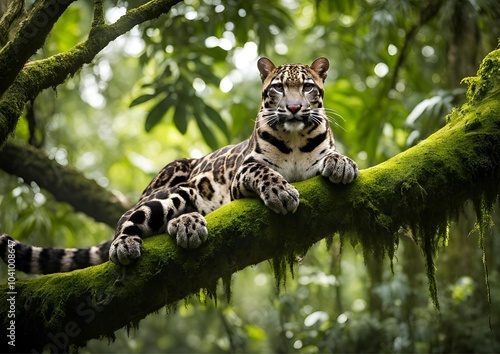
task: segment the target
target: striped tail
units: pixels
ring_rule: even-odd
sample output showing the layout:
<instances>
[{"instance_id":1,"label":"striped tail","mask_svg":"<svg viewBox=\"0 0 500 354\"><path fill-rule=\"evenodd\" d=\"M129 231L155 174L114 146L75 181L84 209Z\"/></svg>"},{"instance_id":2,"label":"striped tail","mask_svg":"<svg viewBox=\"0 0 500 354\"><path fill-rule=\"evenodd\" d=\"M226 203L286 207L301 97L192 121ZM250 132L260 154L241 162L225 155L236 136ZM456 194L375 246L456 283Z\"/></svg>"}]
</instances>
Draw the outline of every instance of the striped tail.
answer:
<instances>
[{"instance_id":1,"label":"striped tail","mask_svg":"<svg viewBox=\"0 0 500 354\"><path fill-rule=\"evenodd\" d=\"M26 273L41 274L45 274L61 272L68 272L76 269L80 269L106 262L109 258L109 249L112 241L107 241L95 246L87 248L54 248L36 247L23 244L15 240L9 234L2 234L0 237L0 256L4 262L8 264L9 268L14 267L19 270Z\"/></svg>"}]
</instances>

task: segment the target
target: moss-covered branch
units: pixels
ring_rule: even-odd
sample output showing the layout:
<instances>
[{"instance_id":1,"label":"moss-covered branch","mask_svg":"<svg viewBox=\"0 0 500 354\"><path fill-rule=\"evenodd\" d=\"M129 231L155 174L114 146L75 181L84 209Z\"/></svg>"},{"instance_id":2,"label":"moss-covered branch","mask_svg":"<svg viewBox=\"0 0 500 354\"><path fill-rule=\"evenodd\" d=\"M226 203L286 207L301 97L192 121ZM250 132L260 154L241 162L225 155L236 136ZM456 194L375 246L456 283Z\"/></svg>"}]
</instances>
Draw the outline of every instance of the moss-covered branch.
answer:
<instances>
[{"instance_id":1,"label":"moss-covered branch","mask_svg":"<svg viewBox=\"0 0 500 354\"><path fill-rule=\"evenodd\" d=\"M62 350L71 345L82 346L90 339L112 334L118 328L136 323L150 313L204 289L213 294L218 279L228 280L231 274L249 265L272 259L278 271L294 259L293 255L305 253L313 243L336 232L354 237L362 243L366 252L392 255L398 242L397 235L401 228L410 229L426 257L431 286L431 294L435 296L432 260L438 244L446 238L445 228L456 217L466 201L472 200L480 217L484 218L499 194L500 166L500 51L494 51L484 61L478 77L469 79L469 102L451 113L445 127L418 145L378 166L363 171L353 184L346 186L333 185L320 177L296 184L301 196L301 203L296 215L281 216L271 213L257 198L236 201L207 216L210 237L207 244L196 250L179 249L168 236L160 235L146 240L142 257L130 267L121 268L110 263L67 274L50 275L15 283L14 295L9 294L6 284L0 290L0 311L4 320L2 337L7 338L9 299L14 299L16 350L28 351L45 349ZM2 340L3 349L15 349Z\"/></svg>"},{"instance_id":2,"label":"moss-covered branch","mask_svg":"<svg viewBox=\"0 0 500 354\"><path fill-rule=\"evenodd\" d=\"M127 32L135 26L146 21L156 18L162 14L167 13L173 5L180 2L180 0L151 0L145 4L130 10L115 23L111 25L104 24L100 17L95 18L87 40L79 44L66 52L55 55L46 59L30 63L23 67L25 61L22 61L21 66L16 64L13 68L17 68L17 71L9 67L10 63L8 52L15 50L10 41L0 52L0 73L2 73L2 67L6 66L10 68L4 75L5 77L0 85L0 146L14 130L27 100L33 99L44 89L57 86L64 82L67 78L75 74L83 65L91 62L96 55L112 41L121 35ZM101 16L99 10L101 5L98 1L95 15ZM70 1L53 0L57 2L65 3Z\"/></svg>"},{"instance_id":3,"label":"moss-covered branch","mask_svg":"<svg viewBox=\"0 0 500 354\"><path fill-rule=\"evenodd\" d=\"M28 145L8 142L0 149L0 168L6 172L22 178L28 183L34 181L41 187L52 193L57 200L69 203L77 211L83 212L97 221L102 222L114 227L117 221L126 210L126 206L121 203L115 195L98 185L95 181L87 179L77 170L61 165L47 157L43 152Z\"/></svg>"},{"instance_id":4,"label":"moss-covered branch","mask_svg":"<svg viewBox=\"0 0 500 354\"><path fill-rule=\"evenodd\" d=\"M44 43L54 24L74 0L45 0L39 2L24 21L20 24L20 28L12 40L8 42L0 51L0 98L12 83L26 62Z\"/></svg>"}]
</instances>

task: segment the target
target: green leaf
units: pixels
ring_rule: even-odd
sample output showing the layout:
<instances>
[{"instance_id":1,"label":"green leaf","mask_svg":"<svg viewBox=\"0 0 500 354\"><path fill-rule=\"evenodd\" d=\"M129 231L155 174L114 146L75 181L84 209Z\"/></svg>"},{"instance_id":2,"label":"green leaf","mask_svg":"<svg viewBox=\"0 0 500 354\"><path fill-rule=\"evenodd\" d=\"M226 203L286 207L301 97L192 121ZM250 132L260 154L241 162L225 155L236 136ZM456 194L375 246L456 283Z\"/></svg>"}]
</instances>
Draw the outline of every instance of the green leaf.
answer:
<instances>
[{"instance_id":1,"label":"green leaf","mask_svg":"<svg viewBox=\"0 0 500 354\"><path fill-rule=\"evenodd\" d=\"M185 134L187 130L188 123L188 119L186 110L187 102L185 102L176 106L176 107L173 119L175 125L178 130L183 134Z\"/></svg>"},{"instance_id":2,"label":"green leaf","mask_svg":"<svg viewBox=\"0 0 500 354\"><path fill-rule=\"evenodd\" d=\"M218 112L214 109L206 104L202 99L198 97L194 97L193 102L195 117L197 121L199 127L205 140L209 146L213 149L217 149L219 146L218 142L213 133L206 124L203 120L203 116L200 114L202 113L220 129L221 129L229 141L229 131L225 123L222 119Z\"/></svg>"},{"instance_id":3,"label":"green leaf","mask_svg":"<svg viewBox=\"0 0 500 354\"><path fill-rule=\"evenodd\" d=\"M150 100L155 97L156 97L156 94L145 94L147 95L143 95L136 98L130 103L129 107L132 107L141 104Z\"/></svg>"},{"instance_id":4,"label":"green leaf","mask_svg":"<svg viewBox=\"0 0 500 354\"><path fill-rule=\"evenodd\" d=\"M156 125L160 122L163 117L168 111L173 104L175 103L171 96L169 96L159 102L148 114L146 118L145 129L148 133Z\"/></svg>"},{"instance_id":5,"label":"green leaf","mask_svg":"<svg viewBox=\"0 0 500 354\"><path fill-rule=\"evenodd\" d=\"M204 105L204 112L207 116L224 134L228 141L230 140L230 133L226 124L219 113L209 105Z\"/></svg>"},{"instance_id":6,"label":"green leaf","mask_svg":"<svg viewBox=\"0 0 500 354\"><path fill-rule=\"evenodd\" d=\"M202 116L198 110L194 110L194 116L204 139L211 149L216 150L219 146L216 137L203 120Z\"/></svg>"}]
</instances>

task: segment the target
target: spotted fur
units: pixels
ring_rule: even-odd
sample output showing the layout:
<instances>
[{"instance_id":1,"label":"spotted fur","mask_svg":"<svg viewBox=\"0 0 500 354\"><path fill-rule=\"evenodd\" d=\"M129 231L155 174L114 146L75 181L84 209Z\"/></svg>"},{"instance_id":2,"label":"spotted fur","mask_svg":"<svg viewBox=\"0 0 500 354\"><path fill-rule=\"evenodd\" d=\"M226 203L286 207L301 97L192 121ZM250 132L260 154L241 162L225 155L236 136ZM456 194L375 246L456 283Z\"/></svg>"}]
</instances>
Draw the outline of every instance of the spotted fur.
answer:
<instances>
[{"instance_id":1,"label":"spotted fur","mask_svg":"<svg viewBox=\"0 0 500 354\"><path fill-rule=\"evenodd\" d=\"M310 66L299 64L287 64L276 67L268 58L262 58L257 62L262 82L262 103L251 138L236 145L226 146L199 159L179 159L165 166L146 188L137 204L123 215L118 223L113 240L87 249L58 249L34 247L22 244L5 235L0 236L0 254L6 262L9 249L15 250L16 266L24 272L33 273L47 273L72 270L104 262L109 259L119 265L127 265L140 256L142 240L148 236L167 232L176 239L178 246L186 248L198 248L208 239L207 225L204 216L235 199L257 196L273 211L279 214L295 213L299 205L299 193L291 183L322 175L334 183L350 183L358 176L358 168L355 162L336 151L333 134L323 105L324 83L329 65L327 58L319 57Z\"/></svg>"}]
</instances>

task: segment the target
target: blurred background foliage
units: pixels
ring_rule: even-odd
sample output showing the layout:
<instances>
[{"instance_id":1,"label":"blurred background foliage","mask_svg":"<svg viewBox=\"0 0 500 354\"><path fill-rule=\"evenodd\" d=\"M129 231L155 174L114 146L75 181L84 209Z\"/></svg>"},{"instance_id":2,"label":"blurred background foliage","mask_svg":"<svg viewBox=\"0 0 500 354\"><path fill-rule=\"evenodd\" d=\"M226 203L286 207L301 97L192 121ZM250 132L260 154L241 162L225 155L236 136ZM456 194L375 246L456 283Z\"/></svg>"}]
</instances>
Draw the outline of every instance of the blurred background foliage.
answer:
<instances>
[{"instance_id":1,"label":"blurred background foliage","mask_svg":"<svg viewBox=\"0 0 500 354\"><path fill-rule=\"evenodd\" d=\"M260 84L255 63L259 56L268 56L277 64L288 62L310 63L320 54L331 59L325 98L339 150L354 158L363 168L375 165L415 144L444 125L447 112L465 100L465 88L460 79L474 75L482 58L497 46L500 29L500 3L495 0L252 0L186 0L160 19L138 26L103 50L92 63L55 90L43 92L27 109L14 137L43 149L59 163L76 167L90 179L134 202L152 177L166 163L180 157L198 157L228 143L236 143L249 137L260 102ZM115 343L93 340L83 352L307 352L500 352L500 259L499 216L485 244L492 304L488 304L478 235L470 232L474 225L474 213L466 207L460 220L449 225L450 241L441 251L436 265L441 313L430 304L422 258L409 237L403 234L392 273L389 260L364 259L359 247L335 235L328 248L324 242L312 247L278 293L270 264L260 264L233 275L231 301L227 302L221 285L217 306L203 294L142 321L138 330L118 331ZM76 212L37 186L0 172L0 228L31 244L71 247L88 246L112 236L112 229ZM58 22L46 44L33 60L61 52L84 40L92 19L91 2L75 2ZM112 22L143 1L105 1L107 21Z\"/></svg>"}]
</instances>

